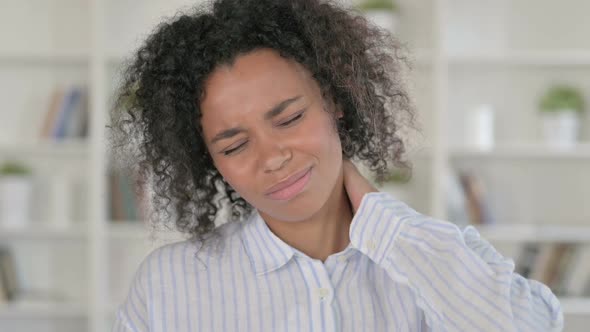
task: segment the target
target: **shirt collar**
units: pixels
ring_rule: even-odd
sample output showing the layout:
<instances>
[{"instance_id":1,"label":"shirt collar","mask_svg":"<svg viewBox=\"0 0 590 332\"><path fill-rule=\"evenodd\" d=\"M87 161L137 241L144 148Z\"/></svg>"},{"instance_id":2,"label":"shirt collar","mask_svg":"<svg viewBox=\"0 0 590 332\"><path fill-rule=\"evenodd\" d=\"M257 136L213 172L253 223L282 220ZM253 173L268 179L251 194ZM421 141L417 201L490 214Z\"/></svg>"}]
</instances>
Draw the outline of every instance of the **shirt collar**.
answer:
<instances>
[{"instance_id":1,"label":"shirt collar","mask_svg":"<svg viewBox=\"0 0 590 332\"><path fill-rule=\"evenodd\" d=\"M255 208L250 217L248 218L241 234L242 241L253 268L257 275L262 275L278 269L287 263L293 256L295 252L293 248L279 238L271 231L266 223Z\"/></svg>"}]
</instances>

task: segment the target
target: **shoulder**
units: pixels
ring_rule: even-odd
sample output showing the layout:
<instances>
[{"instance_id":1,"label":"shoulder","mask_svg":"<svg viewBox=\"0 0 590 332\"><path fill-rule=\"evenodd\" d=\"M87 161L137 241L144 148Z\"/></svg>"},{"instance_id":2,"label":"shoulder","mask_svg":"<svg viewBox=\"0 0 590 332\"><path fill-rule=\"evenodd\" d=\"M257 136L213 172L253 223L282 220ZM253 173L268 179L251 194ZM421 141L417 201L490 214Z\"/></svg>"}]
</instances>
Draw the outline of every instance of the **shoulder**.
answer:
<instances>
[{"instance_id":1,"label":"shoulder","mask_svg":"<svg viewBox=\"0 0 590 332\"><path fill-rule=\"evenodd\" d=\"M208 262L223 260L232 252L232 248L236 246L240 241L239 234L243 224L236 222L228 222L218 227L211 233L206 236L204 240L199 240L195 238L190 238L182 241L166 244L154 249L148 253L141 263L138 272L138 277L144 278L148 275L152 277L167 271L184 271L188 270L193 271L206 270Z\"/></svg>"}]
</instances>

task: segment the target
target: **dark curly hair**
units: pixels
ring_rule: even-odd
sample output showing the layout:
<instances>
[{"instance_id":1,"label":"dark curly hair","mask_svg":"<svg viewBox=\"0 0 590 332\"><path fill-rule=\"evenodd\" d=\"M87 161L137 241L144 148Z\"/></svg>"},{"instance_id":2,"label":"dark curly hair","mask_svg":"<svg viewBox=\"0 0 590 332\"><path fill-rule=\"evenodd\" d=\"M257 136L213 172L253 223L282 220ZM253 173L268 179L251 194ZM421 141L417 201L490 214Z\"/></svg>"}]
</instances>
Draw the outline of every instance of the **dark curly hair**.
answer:
<instances>
[{"instance_id":1,"label":"dark curly hair","mask_svg":"<svg viewBox=\"0 0 590 332\"><path fill-rule=\"evenodd\" d=\"M167 211L164 220L172 220L177 230L202 239L215 228L216 218L224 208L231 213L230 220L239 220L251 211L252 207L233 190L216 169L206 147L200 122L201 114L200 104L204 94L204 82L218 66L231 63L239 56L257 49L270 48L282 56L302 64L317 81L325 98L330 98L343 111L344 117L336 122L344 157L362 162L380 180L394 167L411 169L409 162L403 160L404 144L399 132L402 122L414 124L414 108L404 83L404 71L410 65L403 45L388 33L370 24L355 10L343 8L331 1L310 0L218 0L193 9L188 13L180 13L170 20L160 24L137 51L127 65L116 98L110 126L114 150L133 164L148 181L154 192L151 204L154 212Z\"/></svg>"}]
</instances>

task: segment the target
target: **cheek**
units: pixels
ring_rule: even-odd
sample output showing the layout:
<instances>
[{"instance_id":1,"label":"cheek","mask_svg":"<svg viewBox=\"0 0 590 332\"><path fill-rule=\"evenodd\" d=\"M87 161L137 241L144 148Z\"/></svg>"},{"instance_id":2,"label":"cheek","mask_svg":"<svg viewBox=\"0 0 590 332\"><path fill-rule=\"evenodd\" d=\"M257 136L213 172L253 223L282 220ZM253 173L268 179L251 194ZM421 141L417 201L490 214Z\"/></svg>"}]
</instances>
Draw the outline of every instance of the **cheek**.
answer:
<instances>
[{"instance_id":1,"label":"cheek","mask_svg":"<svg viewBox=\"0 0 590 332\"><path fill-rule=\"evenodd\" d=\"M228 162L218 162L216 165L218 171L224 178L232 188L239 192L241 188L248 186L247 181L250 177L245 174L245 169L243 168L236 167L232 164Z\"/></svg>"},{"instance_id":2,"label":"cheek","mask_svg":"<svg viewBox=\"0 0 590 332\"><path fill-rule=\"evenodd\" d=\"M310 135L307 136L312 143L317 149L323 153L335 154L337 155L341 154L341 145L340 138L337 132L335 125L331 122L329 117L325 117L322 121L317 121L318 125L314 126L310 131Z\"/></svg>"}]
</instances>

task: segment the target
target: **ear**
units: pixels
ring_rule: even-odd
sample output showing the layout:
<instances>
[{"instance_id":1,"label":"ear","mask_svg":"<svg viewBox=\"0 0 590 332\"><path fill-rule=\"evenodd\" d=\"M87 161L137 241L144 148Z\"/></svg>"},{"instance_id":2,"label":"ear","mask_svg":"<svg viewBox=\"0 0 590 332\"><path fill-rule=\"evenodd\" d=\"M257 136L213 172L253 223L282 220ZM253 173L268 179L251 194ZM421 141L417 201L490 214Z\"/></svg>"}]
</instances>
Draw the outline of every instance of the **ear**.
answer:
<instances>
[{"instance_id":1,"label":"ear","mask_svg":"<svg viewBox=\"0 0 590 332\"><path fill-rule=\"evenodd\" d=\"M341 119L344 115L341 107L339 103L337 103L331 96L328 96L324 97L325 106L327 106L328 110L332 111L335 116L337 119Z\"/></svg>"}]
</instances>

